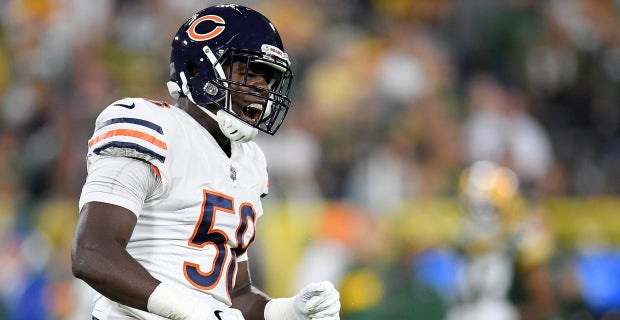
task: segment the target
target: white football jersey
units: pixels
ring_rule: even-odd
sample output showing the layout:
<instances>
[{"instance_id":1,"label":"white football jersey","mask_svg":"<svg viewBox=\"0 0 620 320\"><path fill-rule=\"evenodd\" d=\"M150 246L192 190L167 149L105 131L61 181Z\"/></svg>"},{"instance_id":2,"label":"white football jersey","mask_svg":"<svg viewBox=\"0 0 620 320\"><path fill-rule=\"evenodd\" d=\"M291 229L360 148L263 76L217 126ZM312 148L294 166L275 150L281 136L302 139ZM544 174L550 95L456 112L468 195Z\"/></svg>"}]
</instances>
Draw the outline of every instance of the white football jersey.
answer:
<instances>
[{"instance_id":1,"label":"white football jersey","mask_svg":"<svg viewBox=\"0 0 620 320\"><path fill-rule=\"evenodd\" d=\"M89 157L112 156L138 158L151 164L161 177L164 191L155 197L147 198L138 217L136 225L126 250L157 279L189 288L198 294L208 293L229 306L230 298L236 275L236 262L240 256L245 260L245 252L254 238L256 221L263 212L260 198L268 192L268 182L265 156L255 142L243 143L232 142L232 151L230 159L206 129L184 111L175 106L145 99L127 98L109 105L97 118L95 131L89 143ZM130 315L137 318L160 319L159 317L117 304L97 294L95 314L108 319Z\"/></svg>"}]
</instances>

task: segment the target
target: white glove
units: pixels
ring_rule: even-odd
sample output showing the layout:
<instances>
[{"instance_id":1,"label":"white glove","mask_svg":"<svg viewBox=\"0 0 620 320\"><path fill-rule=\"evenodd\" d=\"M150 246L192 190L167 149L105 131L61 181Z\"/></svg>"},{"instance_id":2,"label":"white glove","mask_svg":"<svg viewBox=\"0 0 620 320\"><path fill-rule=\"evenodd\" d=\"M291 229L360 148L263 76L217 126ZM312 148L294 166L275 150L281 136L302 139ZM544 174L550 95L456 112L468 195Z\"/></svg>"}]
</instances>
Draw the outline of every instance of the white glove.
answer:
<instances>
[{"instance_id":1,"label":"white glove","mask_svg":"<svg viewBox=\"0 0 620 320\"><path fill-rule=\"evenodd\" d=\"M288 298L273 299L269 301L265 308L265 320L339 320L339 313L341 305L340 300L340 295L331 282L325 281L323 282L310 284L303 288L298 295Z\"/></svg>"},{"instance_id":2,"label":"white glove","mask_svg":"<svg viewBox=\"0 0 620 320\"><path fill-rule=\"evenodd\" d=\"M328 281L310 284L303 288L295 298L295 309L303 314L306 318L313 319L320 319L338 317L341 305L339 300L340 296L332 283Z\"/></svg>"}]
</instances>

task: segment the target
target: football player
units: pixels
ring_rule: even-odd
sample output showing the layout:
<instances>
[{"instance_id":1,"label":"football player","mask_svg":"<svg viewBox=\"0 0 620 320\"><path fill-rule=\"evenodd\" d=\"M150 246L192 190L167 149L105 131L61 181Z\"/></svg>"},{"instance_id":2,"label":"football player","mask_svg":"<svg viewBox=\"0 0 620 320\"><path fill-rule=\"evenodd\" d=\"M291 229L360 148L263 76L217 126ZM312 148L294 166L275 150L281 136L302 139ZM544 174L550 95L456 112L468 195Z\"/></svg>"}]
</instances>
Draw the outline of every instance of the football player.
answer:
<instances>
[{"instance_id":1,"label":"football player","mask_svg":"<svg viewBox=\"0 0 620 320\"><path fill-rule=\"evenodd\" d=\"M218 5L198 11L180 27L172 42L169 91L176 100L176 105L139 98L126 98L112 103L97 117L94 133L88 144L88 174L79 202L80 214L72 249L72 273L95 289L94 319L283 319L339 319L340 301L338 292L330 282L309 283L297 296L272 299L253 286L250 275L247 249L254 239L257 221L263 213L261 198L269 192L265 156L253 140L259 131L273 135L283 122L291 103L288 95L292 78L290 63L277 30L267 18L252 9L237 5Z\"/></svg>"},{"instance_id":2,"label":"football player","mask_svg":"<svg viewBox=\"0 0 620 320\"><path fill-rule=\"evenodd\" d=\"M447 320L494 319L553 319L558 311L554 295L549 265L555 251L555 244L542 214L533 202L528 202L522 193L518 176L512 169L490 161L479 161L462 171L460 178L460 195L466 210L457 239L457 247L461 253L463 263L458 274L458 286L456 298L448 313Z\"/></svg>"}]
</instances>

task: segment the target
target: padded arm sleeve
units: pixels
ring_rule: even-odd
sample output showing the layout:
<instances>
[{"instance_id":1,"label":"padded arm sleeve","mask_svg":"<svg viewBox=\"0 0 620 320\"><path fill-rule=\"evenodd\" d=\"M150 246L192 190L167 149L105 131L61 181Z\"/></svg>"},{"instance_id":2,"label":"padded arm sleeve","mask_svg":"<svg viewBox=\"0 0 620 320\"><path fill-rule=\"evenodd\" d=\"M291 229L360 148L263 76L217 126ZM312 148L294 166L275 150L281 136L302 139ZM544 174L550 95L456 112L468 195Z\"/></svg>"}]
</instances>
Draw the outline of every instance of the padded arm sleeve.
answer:
<instances>
[{"instance_id":1,"label":"padded arm sleeve","mask_svg":"<svg viewBox=\"0 0 620 320\"><path fill-rule=\"evenodd\" d=\"M102 202L117 205L125 208L133 212L136 216L140 215L142 207L146 199L156 196L162 192L161 180L155 173L149 164L140 160L123 157L93 157L89 163L88 174L86 181L83 187L79 203L80 210L86 203L94 201Z\"/></svg>"}]
</instances>

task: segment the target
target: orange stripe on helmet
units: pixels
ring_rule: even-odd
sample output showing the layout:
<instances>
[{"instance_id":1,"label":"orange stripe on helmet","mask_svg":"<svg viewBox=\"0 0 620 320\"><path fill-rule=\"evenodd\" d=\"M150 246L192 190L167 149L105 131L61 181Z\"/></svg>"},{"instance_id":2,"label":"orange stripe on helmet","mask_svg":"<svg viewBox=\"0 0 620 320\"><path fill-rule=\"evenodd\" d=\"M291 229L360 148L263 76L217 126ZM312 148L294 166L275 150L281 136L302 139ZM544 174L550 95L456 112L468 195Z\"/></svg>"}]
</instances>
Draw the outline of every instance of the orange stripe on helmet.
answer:
<instances>
[{"instance_id":1,"label":"orange stripe on helmet","mask_svg":"<svg viewBox=\"0 0 620 320\"><path fill-rule=\"evenodd\" d=\"M165 150L167 150L167 144L164 142L148 134L139 131L126 129L115 129L117 130L112 130L98 136L94 138L89 141L88 146L91 147L98 142L102 140L110 137L119 136L127 136L137 138L148 142L152 144Z\"/></svg>"},{"instance_id":2,"label":"orange stripe on helmet","mask_svg":"<svg viewBox=\"0 0 620 320\"><path fill-rule=\"evenodd\" d=\"M188 28L187 32L190 38L196 41L203 41L211 39L217 36L222 33L225 28L226 27L222 25L225 24L224 19L219 16L215 15L206 15L195 20ZM212 31L205 33L198 33L196 29L198 25L205 21L212 21L218 24L222 24L215 27Z\"/></svg>"}]
</instances>

